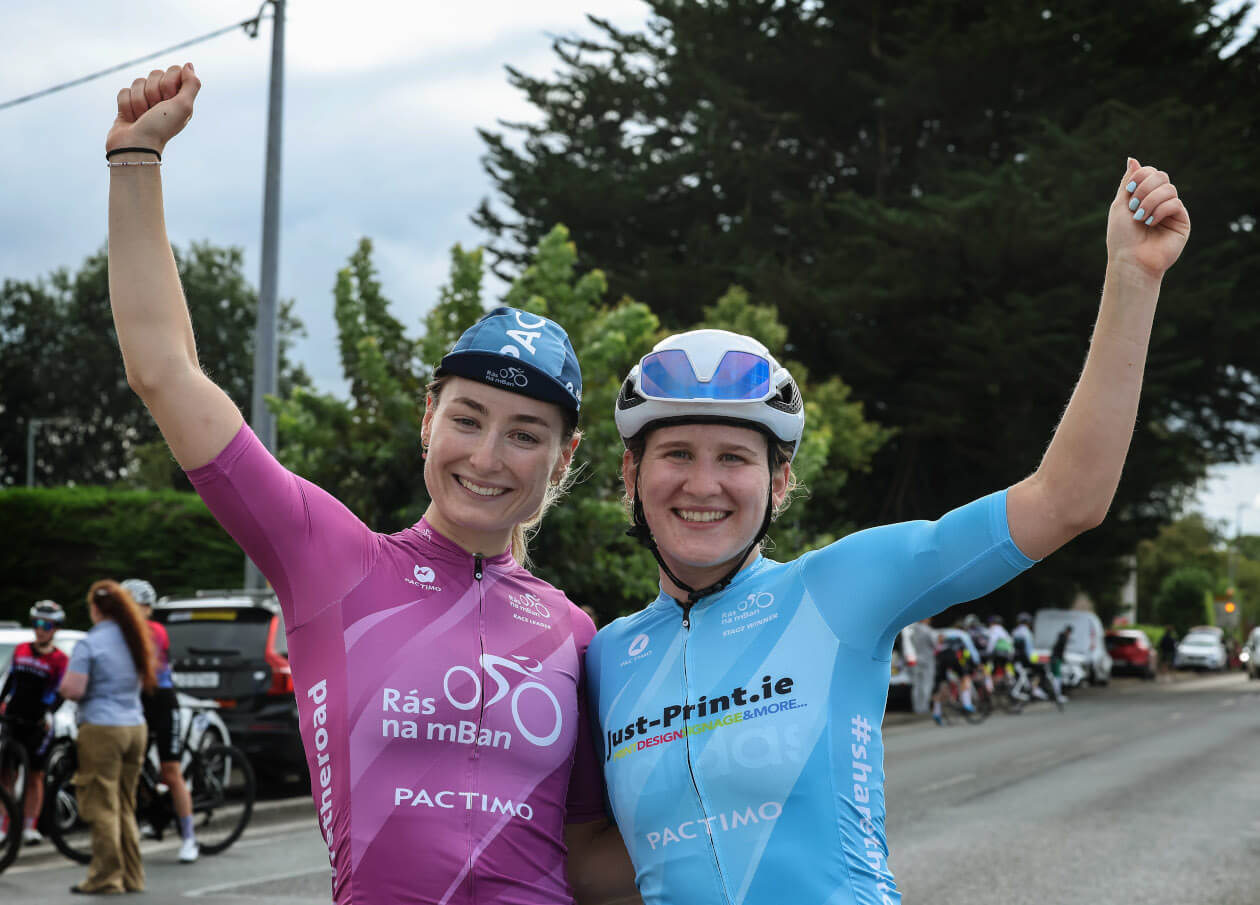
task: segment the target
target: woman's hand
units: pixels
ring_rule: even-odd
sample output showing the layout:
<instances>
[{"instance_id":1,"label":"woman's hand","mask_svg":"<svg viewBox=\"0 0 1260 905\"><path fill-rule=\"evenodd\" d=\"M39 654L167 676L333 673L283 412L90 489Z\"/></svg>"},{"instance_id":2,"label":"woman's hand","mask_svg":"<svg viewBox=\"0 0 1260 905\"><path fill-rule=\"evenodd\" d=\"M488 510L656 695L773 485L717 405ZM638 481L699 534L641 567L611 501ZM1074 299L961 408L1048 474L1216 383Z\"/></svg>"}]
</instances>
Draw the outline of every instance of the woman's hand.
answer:
<instances>
[{"instance_id":1,"label":"woman's hand","mask_svg":"<svg viewBox=\"0 0 1260 905\"><path fill-rule=\"evenodd\" d=\"M1189 236L1191 227L1188 213L1167 173L1129 158L1125 173L1109 212L1106 242L1110 261L1114 263L1131 263L1150 276L1158 279L1176 262Z\"/></svg>"},{"instance_id":2,"label":"woman's hand","mask_svg":"<svg viewBox=\"0 0 1260 905\"><path fill-rule=\"evenodd\" d=\"M181 67L173 66L164 71L154 69L147 78L137 78L129 88L122 89L117 96L118 115L107 136L106 151L124 147L150 148L161 153L167 142L182 130L192 116L194 100L201 85L190 62Z\"/></svg>"}]
</instances>

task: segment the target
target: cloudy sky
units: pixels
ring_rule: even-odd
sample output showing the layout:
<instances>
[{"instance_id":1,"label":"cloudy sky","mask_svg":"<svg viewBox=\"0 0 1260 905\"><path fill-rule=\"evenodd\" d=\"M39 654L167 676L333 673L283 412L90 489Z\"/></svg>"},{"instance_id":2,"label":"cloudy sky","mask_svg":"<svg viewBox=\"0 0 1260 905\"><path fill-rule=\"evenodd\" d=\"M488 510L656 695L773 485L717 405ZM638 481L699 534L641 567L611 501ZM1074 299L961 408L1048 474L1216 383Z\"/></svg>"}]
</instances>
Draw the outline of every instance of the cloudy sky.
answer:
<instances>
[{"instance_id":1,"label":"cloudy sky","mask_svg":"<svg viewBox=\"0 0 1260 905\"><path fill-rule=\"evenodd\" d=\"M287 22L280 294L294 299L310 335L297 351L322 390L341 391L330 293L335 274L363 235L373 239L382 282L400 320L414 327L435 300L446 275L449 248L457 241L471 247L483 239L467 216L492 191L479 163L483 147L474 129L533 117L533 111L506 82L504 64L541 76L556 68L549 35L593 32L584 15L591 9L625 29L641 26L648 12L642 0L550 0L526 5L510 0L464 0L460 3L410 4L380 0L289 0ZM120 73L0 112L7 154L0 186L0 278L34 279L61 267L75 268L105 241L107 175L102 154L117 89L153 68L192 59L203 82L193 121L163 154L169 235L177 246L199 239L245 248L247 275L258 280L270 27L266 22L257 40L237 31ZM256 0L221 0L213 4L176 0L131 0L123 4L64 0L54 4L4 4L0 9L0 103L135 58L253 16ZM1220 469L1201 497L1206 513L1233 524L1241 502L1244 531L1260 532L1260 466Z\"/></svg>"}]
</instances>

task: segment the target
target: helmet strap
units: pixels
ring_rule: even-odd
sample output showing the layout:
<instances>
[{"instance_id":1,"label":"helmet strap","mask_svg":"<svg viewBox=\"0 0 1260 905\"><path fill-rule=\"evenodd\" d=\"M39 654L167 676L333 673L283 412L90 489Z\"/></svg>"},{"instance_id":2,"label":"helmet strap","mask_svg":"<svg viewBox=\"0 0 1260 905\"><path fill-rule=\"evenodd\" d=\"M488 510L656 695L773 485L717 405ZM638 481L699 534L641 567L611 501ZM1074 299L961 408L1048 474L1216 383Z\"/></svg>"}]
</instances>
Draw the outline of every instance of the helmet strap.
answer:
<instances>
[{"instance_id":1,"label":"helmet strap","mask_svg":"<svg viewBox=\"0 0 1260 905\"><path fill-rule=\"evenodd\" d=\"M626 531L627 536L635 538L652 553L661 569L675 586L687 592L687 600L678 602L687 610L704 597L719 593L731 583L742 568L748 556L760 543L767 533L772 520L773 510L773 466L770 466L771 479L766 508L761 526L750 544L739 554L730 570L719 580L699 590L680 580L667 565L656 543L642 506L639 490L639 470L636 466L633 507L633 524Z\"/></svg>"}]
</instances>

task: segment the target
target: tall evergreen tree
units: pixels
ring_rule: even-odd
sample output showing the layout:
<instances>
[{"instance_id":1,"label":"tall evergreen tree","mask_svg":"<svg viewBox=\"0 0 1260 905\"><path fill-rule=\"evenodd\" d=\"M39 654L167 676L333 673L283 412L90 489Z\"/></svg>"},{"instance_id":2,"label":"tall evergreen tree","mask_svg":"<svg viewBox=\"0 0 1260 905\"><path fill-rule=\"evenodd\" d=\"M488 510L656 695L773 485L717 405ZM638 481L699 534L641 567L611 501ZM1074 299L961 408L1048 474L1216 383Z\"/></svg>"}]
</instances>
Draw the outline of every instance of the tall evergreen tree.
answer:
<instances>
[{"instance_id":1,"label":"tall evergreen tree","mask_svg":"<svg viewBox=\"0 0 1260 905\"><path fill-rule=\"evenodd\" d=\"M1109 521L1004 591L994 606L1029 607L1067 598L1080 584L1108 600L1123 574L1115 559L1174 515L1210 463L1240 460L1254 449L1255 433L1237 428L1260 417L1260 314L1252 301L1260 264L1255 199L1260 196L1260 171L1251 165L1260 124L1260 37L1238 42L1237 29L1249 7L1218 17L1210 0L1156 0L1143 6L1138 28L1131 8L1077 0L1032 5L1005 0L928 0L862 5L831 0L648 0L654 15L643 33L626 32L593 17L599 38L556 40L560 70L543 79L510 69L510 79L540 111L540 120L485 132L487 169L509 210L484 202L473 219L490 233L494 267L511 271L553 221L564 221L580 242L583 263L604 266L612 293L644 298L670 327L688 324L732 282L776 306L793 339L790 350L817 378L839 374L878 421L897 430L864 477L844 490L862 523L930 516L1026 475L1040 458L1083 362L1101 284L1106 208L1127 153L1168 169L1186 197L1196 226L1190 252L1169 278L1157 319L1135 445Z\"/></svg>"}]
</instances>

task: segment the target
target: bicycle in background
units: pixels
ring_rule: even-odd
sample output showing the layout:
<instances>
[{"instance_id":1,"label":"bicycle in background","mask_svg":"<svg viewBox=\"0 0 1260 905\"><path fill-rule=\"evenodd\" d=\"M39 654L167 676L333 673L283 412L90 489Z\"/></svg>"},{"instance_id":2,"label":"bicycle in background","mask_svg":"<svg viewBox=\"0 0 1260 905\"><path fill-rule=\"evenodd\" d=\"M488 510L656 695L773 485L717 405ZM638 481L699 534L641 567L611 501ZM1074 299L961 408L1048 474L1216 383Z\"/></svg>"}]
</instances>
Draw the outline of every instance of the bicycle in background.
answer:
<instances>
[{"instance_id":1,"label":"bicycle in background","mask_svg":"<svg viewBox=\"0 0 1260 905\"><path fill-rule=\"evenodd\" d=\"M232 744L214 743L196 749L187 744L194 722L189 720L183 735L185 756L182 766L182 775L192 798L192 812L201 853L216 854L227 849L240 837L251 819L256 793L256 782L253 770L244 753ZM65 742L50 755L46 776L46 808L51 808L51 818L47 820L47 832L57 849L72 860L85 864L91 860L91 828L79 819L75 782L78 764L77 750L72 743ZM168 788L161 780L156 747L151 738L137 788L136 820L149 825L154 838L160 840L167 829L178 827L173 801Z\"/></svg>"}]
</instances>

